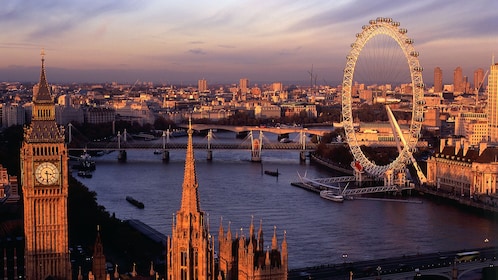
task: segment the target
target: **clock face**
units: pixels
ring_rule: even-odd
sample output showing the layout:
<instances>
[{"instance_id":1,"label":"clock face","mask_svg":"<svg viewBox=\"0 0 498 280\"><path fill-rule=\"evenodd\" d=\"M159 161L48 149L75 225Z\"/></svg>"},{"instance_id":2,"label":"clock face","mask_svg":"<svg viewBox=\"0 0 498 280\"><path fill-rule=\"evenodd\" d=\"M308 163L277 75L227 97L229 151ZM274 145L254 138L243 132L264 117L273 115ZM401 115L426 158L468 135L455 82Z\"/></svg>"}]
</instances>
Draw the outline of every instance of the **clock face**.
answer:
<instances>
[{"instance_id":1,"label":"clock face","mask_svg":"<svg viewBox=\"0 0 498 280\"><path fill-rule=\"evenodd\" d=\"M48 162L44 162L37 166L37 167L35 171L35 177L38 182L44 185L49 185L53 184L57 182L59 178L59 171L57 167L52 163Z\"/></svg>"}]
</instances>

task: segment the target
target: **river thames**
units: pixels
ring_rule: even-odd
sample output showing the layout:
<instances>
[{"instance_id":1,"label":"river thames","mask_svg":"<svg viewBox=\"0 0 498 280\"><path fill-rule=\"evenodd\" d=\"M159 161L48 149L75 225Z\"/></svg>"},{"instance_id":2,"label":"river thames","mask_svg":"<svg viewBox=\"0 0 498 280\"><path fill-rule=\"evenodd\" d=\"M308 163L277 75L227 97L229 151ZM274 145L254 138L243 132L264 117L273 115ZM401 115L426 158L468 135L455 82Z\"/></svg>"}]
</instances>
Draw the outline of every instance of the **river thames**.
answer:
<instances>
[{"instance_id":1,"label":"river thames","mask_svg":"<svg viewBox=\"0 0 498 280\"><path fill-rule=\"evenodd\" d=\"M221 217L225 231L230 220L232 234L243 231L246 235L253 216L256 230L262 220L265 244L270 247L274 226L276 226L279 245L286 230L290 269L326 264L385 258L413 254L466 249L497 245L498 229L497 219L483 217L449 205L437 203L422 197L409 198L413 203L367 200L354 200L337 203L321 199L319 195L291 185L299 181L298 172L311 178L330 177L337 175L330 171L314 164L299 162L299 151L275 151L263 150L261 163L250 162L250 151L238 150L214 150L212 161L207 161L206 150L195 150L196 170L199 187L200 207L209 217L211 234L217 238ZM124 163L117 162L117 152L94 158L97 165L92 178L77 178L91 190L97 192L97 202L120 219L138 219L166 235L170 235L173 215L180 207L185 151L179 150L170 150L170 162L162 163L160 155L154 154L152 150L128 151L128 160ZM145 209L138 209L124 199L129 195L144 203ZM263 174L263 170L278 170L279 178ZM203 138L194 137L194 142L199 141Z\"/></svg>"}]
</instances>

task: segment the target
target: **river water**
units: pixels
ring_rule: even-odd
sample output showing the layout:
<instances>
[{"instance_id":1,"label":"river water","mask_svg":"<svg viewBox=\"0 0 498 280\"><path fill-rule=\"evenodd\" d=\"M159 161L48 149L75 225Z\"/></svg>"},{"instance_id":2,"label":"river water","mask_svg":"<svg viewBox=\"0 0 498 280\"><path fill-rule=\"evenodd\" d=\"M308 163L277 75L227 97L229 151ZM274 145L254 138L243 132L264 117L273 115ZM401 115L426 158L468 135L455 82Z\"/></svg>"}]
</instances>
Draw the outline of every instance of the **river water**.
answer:
<instances>
[{"instance_id":1,"label":"river water","mask_svg":"<svg viewBox=\"0 0 498 280\"><path fill-rule=\"evenodd\" d=\"M262 220L265 245L270 246L275 225L279 244L286 230L289 254L289 268L298 268L317 265L365 260L441 251L458 250L488 246L483 240L487 239L495 245L498 238L498 221L473 214L452 206L437 203L421 197L409 198L417 203L409 203L366 200L356 200L339 203L323 200L319 195L291 185L299 180L298 173L311 178L330 177L337 175L314 164L299 162L299 151L273 151L263 150L262 163L250 162L250 151L238 150L214 150L212 161L207 161L206 150L195 150L196 170L199 186L200 208L209 215L211 234L217 237L221 218L226 231L230 220L233 234L242 231L247 233L252 218L257 229ZM116 152L95 158L98 167L91 178L77 178L97 194L97 202L120 219L138 219L166 235L171 235L172 218L180 206L184 166L185 150L170 150L170 162L162 163L160 155L155 155L152 150L128 151L127 163L118 163ZM124 199L129 195L146 204L144 209L138 209ZM278 170L281 175L277 178L263 174L263 170ZM220 140L235 141L233 134L222 135ZM194 142L203 140L194 136ZM187 141L185 137L176 141Z\"/></svg>"}]
</instances>

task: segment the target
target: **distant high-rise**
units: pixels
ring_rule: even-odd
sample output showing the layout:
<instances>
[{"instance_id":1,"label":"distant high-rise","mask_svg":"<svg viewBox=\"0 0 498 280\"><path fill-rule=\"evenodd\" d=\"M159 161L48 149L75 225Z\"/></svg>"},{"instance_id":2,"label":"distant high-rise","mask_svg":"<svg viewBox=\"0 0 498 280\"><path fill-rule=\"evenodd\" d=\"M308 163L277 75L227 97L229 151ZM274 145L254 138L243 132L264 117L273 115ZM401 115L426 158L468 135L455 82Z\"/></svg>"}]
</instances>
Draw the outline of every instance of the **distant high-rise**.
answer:
<instances>
[{"instance_id":1,"label":"distant high-rise","mask_svg":"<svg viewBox=\"0 0 498 280\"><path fill-rule=\"evenodd\" d=\"M239 82L239 87L243 93L247 93L249 89L249 80L246 78L241 78Z\"/></svg>"},{"instance_id":2,"label":"distant high-rise","mask_svg":"<svg viewBox=\"0 0 498 280\"><path fill-rule=\"evenodd\" d=\"M282 91L283 89L283 84L280 82L276 82L272 83L271 89L274 91Z\"/></svg>"},{"instance_id":3,"label":"distant high-rise","mask_svg":"<svg viewBox=\"0 0 498 280\"><path fill-rule=\"evenodd\" d=\"M491 65L490 72L488 79L488 99L487 106L489 134L489 138L490 142L494 143L498 143L498 63L493 64L495 65Z\"/></svg>"},{"instance_id":4,"label":"distant high-rise","mask_svg":"<svg viewBox=\"0 0 498 280\"><path fill-rule=\"evenodd\" d=\"M208 90L207 82L208 81L204 79L200 79L199 81L198 79L198 90L199 92L203 92Z\"/></svg>"},{"instance_id":5,"label":"distant high-rise","mask_svg":"<svg viewBox=\"0 0 498 280\"><path fill-rule=\"evenodd\" d=\"M437 93L441 93L443 90L443 75L442 71L440 67L436 67L434 70L434 92Z\"/></svg>"},{"instance_id":6,"label":"distant high-rise","mask_svg":"<svg viewBox=\"0 0 498 280\"><path fill-rule=\"evenodd\" d=\"M462 69L459 65L454 71L453 81L454 89L454 93L463 93L464 91L464 83Z\"/></svg>"},{"instance_id":7,"label":"distant high-rise","mask_svg":"<svg viewBox=\"0 0 498 280\"><path fill-rule=\"evenodd\" d=\"M478 69L474 71L473 86L474 91L478 91L482 92L484 88L483 89L484 77L484 71L482 68L478 68Z\"/></svg>"}]
</instances>

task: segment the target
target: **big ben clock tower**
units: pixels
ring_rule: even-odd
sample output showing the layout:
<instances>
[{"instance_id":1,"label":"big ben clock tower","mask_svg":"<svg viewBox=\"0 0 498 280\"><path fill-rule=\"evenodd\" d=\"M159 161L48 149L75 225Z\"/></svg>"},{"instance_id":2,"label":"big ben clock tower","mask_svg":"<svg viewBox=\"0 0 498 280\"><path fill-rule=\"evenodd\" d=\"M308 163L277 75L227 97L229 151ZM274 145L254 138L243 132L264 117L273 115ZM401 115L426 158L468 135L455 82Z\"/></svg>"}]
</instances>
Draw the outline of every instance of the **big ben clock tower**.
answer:
<instances>
[{"instance_id":1,"label":"big ben clock tower","mask_svg":"<svg viewBox=\"0 0 498 280\"><path fill-rule=\"evenodd\" d=\"M67 212L68 190L68 154L64 139L64 131L62 127L58 127L55 120L55 104L46 79L44 63L44 52L42 51L40 82L33 89L33 107L32 118L30 126L25 128L21 152L21 174L24 208L25 264L26 280L33 280L46 279L50 277L63 280L71 280L71 270L68 245L68 217Z\"/></svg>"}]
</instances>

